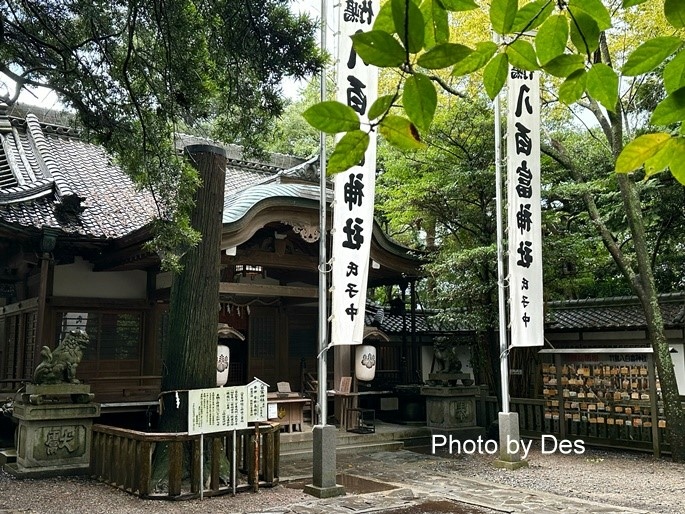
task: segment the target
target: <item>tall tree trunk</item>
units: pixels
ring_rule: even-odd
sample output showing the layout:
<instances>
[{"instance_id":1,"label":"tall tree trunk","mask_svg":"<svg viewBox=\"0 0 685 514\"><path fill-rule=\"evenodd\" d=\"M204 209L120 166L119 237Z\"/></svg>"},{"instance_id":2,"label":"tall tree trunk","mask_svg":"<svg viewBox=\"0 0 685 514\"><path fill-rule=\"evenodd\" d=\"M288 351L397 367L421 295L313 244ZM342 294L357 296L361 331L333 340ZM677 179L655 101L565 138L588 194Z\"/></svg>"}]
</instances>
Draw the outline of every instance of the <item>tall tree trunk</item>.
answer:
<instances>
[{"instance_id":1,"label":"tall tree trunk","mask_svg":"<svg viewBox=\"0 0 685 514\"><path fill-rule=\"evenodd\" d=\"M200 232L202 236L200 243L185 254L181 261L183 268L182 272L174 278L171 289L169 317L169 333L167 350L164 356L165 370L162 385L164 402L162 416L160 421L162 429L168 431L185 431L187 425L186 396L182 392L192 389L214 387L216 383L217 334L220 273L220 252L226 161L225 151L220 147L204 145L193 145L184 148L191 162L198 169L201 180L191 218L192 227ZM171 391L178 391L183 402L181 408L177 407L176 394Z\"/></svg>"},{"instance_id":2,"label":"tall tree trunk","mask_svg":"<svg viewBox=\"0 0 685 514\"><path fill-rule=\"evenodd\" d=\"M641 204L635 183L632 178L625 174L617 174L617 179L635 253L634 258L628 257L614 238L611 232L604 223L592 196L588 191L583 194L583 199L591 219L618 268L627 280L641 304L645 316L647 333L653 353L660 384L665 416L667 421L668 435L673 461L685 462L685 412L682 407L658 298L648 246L646 238ZM611 148L615 160L623 148L621 104L617 105L616 113L608 113L608 120L599 109L598 105L591 99L590 108L598 119ZM556 160L571 172L573 179L580 184L583 180L580 173L561 146L554 148L544 144L543 151Z\"/></svg>"},{"instance_id":3,"label":"tall tree trunk","mask_svg":"<svg viewBox=\"0 0 685 514\"><path fill-rule=\"evenodd\" d=\"M202 238L199 244L184 255L181 260L183 269L172 281L169 315L169 334L164 356L165 371L162 381L162 409L159 428L163 432L187 432L188 389L216 387L217 336L220 274L220 253L226 161L225 151L220 147L205 145L192 145L185 148L186 155L199 173L201 183L195 195L195 202L191 218L191 226L200 232ZM155 449L152 474L152 489L160 491L168 490L169 448L167 444L159 444ZM187 476L190 459L188 446L183 454L183 475ZM222 462L222 467L228 469L226 463ZM209 444L204 451L211 451Z\"/></svg>"},{"instance_id":4,"label":"tall tree trunk","mask_svg":"<svg viewBox=\"0 0 685 514\"><path fill-rule=\"evenodd\" d=\"M638 273L632 277L632 286L640 301L645 315L648 336L652 347L662 396L673 460L678 461L685 461L685 415L681 403L673 364L665 331L663 319L656 289L651 261L647 246L641 206L635 185L630 177L624 174L618 174L618 181L633 239Z\"/></svg>"}]
</instances>

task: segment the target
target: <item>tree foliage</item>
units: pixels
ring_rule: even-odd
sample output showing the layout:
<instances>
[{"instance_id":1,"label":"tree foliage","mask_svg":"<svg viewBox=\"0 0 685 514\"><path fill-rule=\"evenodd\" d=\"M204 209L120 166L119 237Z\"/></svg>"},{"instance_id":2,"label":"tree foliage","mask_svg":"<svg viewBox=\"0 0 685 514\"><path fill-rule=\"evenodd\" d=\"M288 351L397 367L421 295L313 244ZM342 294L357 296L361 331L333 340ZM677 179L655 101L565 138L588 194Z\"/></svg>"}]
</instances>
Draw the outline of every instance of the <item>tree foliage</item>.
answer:
<instances>
[{"instance_id":1,"label":"tree foliage","mask_svg":"<svg viewBox=\"0 0 685 514\"><path fill-rule=\"evenodd\" d=\"M270 118L282 112L281 81L284 76L302 77L318 70L322 61L314 36L315 23L305 16L292 15L285 0L7 0L0 4L0 72L4 78L0 102L15 103L22 88L41 86L54 90L65 105L75 110L86 134L109 150L138 183L154 192L159 208L159 221L154 244L167 266L174 268L180 255L201 237L187 221L198 180L196 171L177 154L174 135L179 127L191 127L212 120L218 140L251 145L265 128Z\"/></svg>"},{"instance_id":2,"label":"tree foliage","mask_svg":"<svg viewBox=\"0 0 685 514\"><path fill-rule=\"evenodd\" d=\"M622 51L616 53L615 61L604 62L600 56L600 43L621 30L622 23L635 23L648 1L619 0L572 0L565 2L534 0L519 6L521 2L513 0L495 0L479 5L475 2L447 2L439 0L395 0L384 3L372 30L353 36L354 48L364 61L382 68L400 68L404 87L390 105L406 115L402 122L407 128L401 138L397 131L385 130L389 116L372 121L367 130L378 126L390 143L402 148L416 148L436 112L432 99L440 76L432 72L442 69L453 78L482 71L483 85L490 98L496 97L504 86L509 65L529 71L539 70L563 80L557 91L559 100L570 105L587 98L609 113L616 113L619 106L622 77L643 77L660 67L666 94L649 114L652 126L680 125L685 115L685 54L681 54L683 44L681 19L685 18L685 2L663 1L663 15L671 27L656 24L663 32L645 40L621 37ZM669 169L679 182L685 184L683 135L676 128L675 133L670 130L636 138L616 162L617 172L631 172L644 165L648 175ZM464 11L479 9L487 12L492 28L497 34L498 44L489 40L461 42L454 41L458 35L450 33L449 14L458 17ZM314 126L327 115L317 107L309 111L308 119ZM358 148L359 154L350 154L343 164L348 167L359 161L365 148ZM346 127L332 123L325 128L329 132L345 132ZM394 125L401 122L396 118L392 118Z\"/></svg>"},{"instance_id":3,"label":"tree foliage","mask_svg":"<svg viewBox=\"0 0 685 514\"><path fill-rule=\"evenodd\" d=\"M647 228L647 215L635 180L667 170L685 186L685 127L685 58L682 51L685 22L685 2L674 0L529 0L492 0L488 2L433 0L389 0L383 4L371 31L352 36L355 51L368 64L397 70L400 77L391 102L381 98L386 112L374 105L370 108L381 114L362 129L379 131L389 143L405 150L419 147L434 115L432 103L421 101L427 92L406 84L420 73L430 79L425 83L457 95L466 96L454 84L453 78L476 73L482 74L483 89L493 100L505 85L510 66L560 80L561 84L548 90L549 99L584 108L596 119L616 180L629 239L625 244L615 239L590 188L580 192L590 220L620 272L642 304L662 391L673 458L685 461L685 413L682 409L657 294L654 260ZM465 9L487 13L490 29L496 33L495 40L459 40L458 32L451 33L449 19L459 19ZM563 146L543 143L544 151L566 169L577 185L583 182L582 171ZM663 96L653 95L653 110L646 101L640 107L650 109L639 113L636 107L644 85L654 78L663 85ZM360 161L366 149L359 146L337 168L344 169ZM663 20L646 29L643 18L656 9ZM316 105L308 110L308 120L315 125L325 116ZM629 122L643 116L647 121L639 133L632 131ZM328 126L327 132L345 132L345 126ZM403 132L386 129L391 119L394 126L403 125ZM624 149L626 135L633 139ZM641 169L641 176L627 174Z\"/></svg>"}]
</instances>

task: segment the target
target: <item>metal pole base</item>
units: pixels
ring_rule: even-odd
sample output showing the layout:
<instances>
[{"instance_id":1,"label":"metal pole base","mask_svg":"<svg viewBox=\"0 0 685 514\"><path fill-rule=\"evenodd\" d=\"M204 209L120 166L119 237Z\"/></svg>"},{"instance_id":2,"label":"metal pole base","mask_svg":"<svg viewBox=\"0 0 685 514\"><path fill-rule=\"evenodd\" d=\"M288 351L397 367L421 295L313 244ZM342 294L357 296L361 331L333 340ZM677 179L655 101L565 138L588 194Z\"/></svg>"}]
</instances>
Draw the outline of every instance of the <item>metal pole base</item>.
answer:
<instances>
[{"instance_id":1,"label":"metal pole base","mask_svg":"<svg viewBox=\"0 0 685 514\"><path fill-rule=\"evenodd\" d=\"M504 413L500 412L498 415L499 429L499 458L492 463L496 467L511 470L513 470L528 466L528 461L521 459L519 452L521 448L521 440L519 434L519 422L518 413L514 412Z\"/></svg>"},{"instance_id":2,"label":"metal pole base","mask_svg":"<svg viewBox=\"0 0 685 514\"><path fill-rule=\"evenodd\" d=\"M329 498L344 495L345 491L343 486L336 484L336 446L337 430L335 426L331 425L317 425L313 427L313 484L304 486L304 492L318 498Z\"/></svg>"}]
</instances>

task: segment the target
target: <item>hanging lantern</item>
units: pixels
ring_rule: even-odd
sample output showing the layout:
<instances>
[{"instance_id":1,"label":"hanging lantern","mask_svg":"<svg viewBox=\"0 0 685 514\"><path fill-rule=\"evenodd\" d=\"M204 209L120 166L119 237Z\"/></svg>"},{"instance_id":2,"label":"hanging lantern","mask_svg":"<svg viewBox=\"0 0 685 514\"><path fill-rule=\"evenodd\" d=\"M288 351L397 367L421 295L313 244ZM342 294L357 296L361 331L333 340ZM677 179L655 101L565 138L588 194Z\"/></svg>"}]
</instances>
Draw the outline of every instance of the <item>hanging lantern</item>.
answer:
<instances>
[{"instance_id":1,"label":"hanging lantern","mask_svg":"<svg viewBox=\"0 0 685 514\"><path fill-rule=\"evenodd\" d=\"M376 368L376 347L369 345L361 345L356 347L355 354L355 375L358 380L365 381L369 381L374 380Z\"/></svg>"},{"instance_id":2,"label":"hanging lantern","mask_svg":"<svg viewBox=\"0 0 685 514\"><path fill-rule=\"evenodd\" d=\"M221 387L225 385L228 381L229 369L229 365L230 351L229 347L223 344L219 344L217 347L217 387Z\"/></svg>"}]
</instances>

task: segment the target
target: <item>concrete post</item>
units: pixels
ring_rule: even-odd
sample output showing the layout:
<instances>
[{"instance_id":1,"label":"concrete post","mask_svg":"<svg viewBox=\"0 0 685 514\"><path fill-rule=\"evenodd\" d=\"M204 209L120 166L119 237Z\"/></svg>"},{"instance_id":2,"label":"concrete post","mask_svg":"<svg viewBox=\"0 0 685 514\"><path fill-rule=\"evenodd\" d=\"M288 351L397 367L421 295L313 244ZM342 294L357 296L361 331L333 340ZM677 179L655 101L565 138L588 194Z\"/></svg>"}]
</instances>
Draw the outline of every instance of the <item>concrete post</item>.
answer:
<instances>
[{"instance_id":1,"label":"concrete post","mask_svg":"<svg viewBox=\"0 0 685 514\"><path fill-rule=\"evenodd\" d=\"M514 412L504 413L500 412L498 415L499 427L499 447L500 453L499 458L494 461L494 465L499 468L513 470L528 466L528 462L521 459L519 452L520 448L519 422L518 413ZM512 443L516 440L516 444ZM515 451L510 452L510 449Z\"/></svg>"},{"instance_id":2,"label":"concrete post","mask_svg":"<svg viewBox=\"0 0 685 514\"><path fill-rule=\"evenodd\" d=\"M313 429L313 484L309 485L305 485L304 492L320 498L328 498L338 496L345 494L344 486L336 484L336 427L332 425L316 425Z\"/></svg>"}]
</instances>

